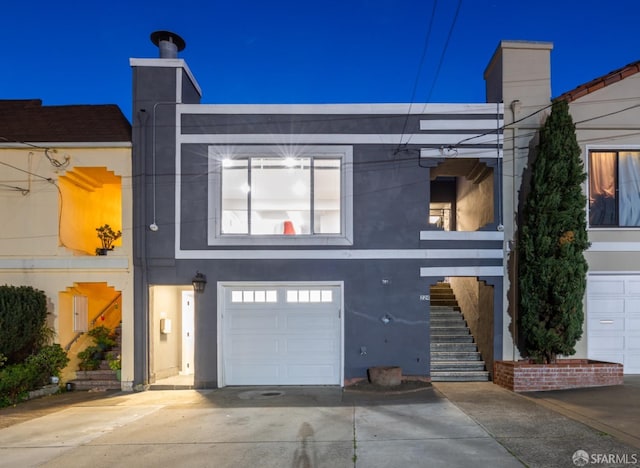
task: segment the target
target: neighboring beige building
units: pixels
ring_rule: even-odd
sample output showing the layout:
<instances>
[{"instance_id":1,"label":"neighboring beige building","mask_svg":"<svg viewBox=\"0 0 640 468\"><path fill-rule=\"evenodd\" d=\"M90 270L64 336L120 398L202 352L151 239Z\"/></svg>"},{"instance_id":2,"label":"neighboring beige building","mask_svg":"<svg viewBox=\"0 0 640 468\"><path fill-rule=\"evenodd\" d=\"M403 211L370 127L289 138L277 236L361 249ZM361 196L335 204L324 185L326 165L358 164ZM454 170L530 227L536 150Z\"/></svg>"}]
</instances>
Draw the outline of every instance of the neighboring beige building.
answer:
<instances>
[{"instance_id":1,"label":"neighboring beige building","mask_svg":"<svg viewBox=\"0 0 640 468\"><path fill-rule=\"evenodd\" d=\"M67 349L71 362L63 374L63 382L74 378L77 367L77 354L87 343L82 331L101 324L113 329L122 322L122 389L130 388L133 377L133 297L131 155L131 125L116 105L43 106L40 100L15 101L0 101L0 189L3 201L0 205L0 218L3 222L0 238L0 284L31 286L45 292L49 302L50 324L56 331L56 341ZM114 249L105 256L98 256L96 250L101 245L95 228L105 224L122 231L122 237L114 243Z\"/></svg>"},{"instance_id":2,"label":"neighboring beige building","mask_svg":"<svg viewBox=\"0 0 640 468\"><path fill-rule=\"evenodd\" d=\"M625 374L640 373L640 130L640 62L636 62L591 81L555 98L568 100L577 132L577 136L588 177L585 189L588 199L588 225L591 247L586 254L589 270L585 307L584 335L578 345L575 357L596 359L623 363ZM503 353L506 360L519 357L513 338L513 317L517 318L517 291L511 286L516 266L511 253L517 246L514 235L516 225L522 175L527 163L530 150L536 147L539 130L549 112L551 97L550 43L502 41L485 72L488 102L504 102L504 124L503 199L505 243L505 299Z\"/></svg>"}]
</instances>

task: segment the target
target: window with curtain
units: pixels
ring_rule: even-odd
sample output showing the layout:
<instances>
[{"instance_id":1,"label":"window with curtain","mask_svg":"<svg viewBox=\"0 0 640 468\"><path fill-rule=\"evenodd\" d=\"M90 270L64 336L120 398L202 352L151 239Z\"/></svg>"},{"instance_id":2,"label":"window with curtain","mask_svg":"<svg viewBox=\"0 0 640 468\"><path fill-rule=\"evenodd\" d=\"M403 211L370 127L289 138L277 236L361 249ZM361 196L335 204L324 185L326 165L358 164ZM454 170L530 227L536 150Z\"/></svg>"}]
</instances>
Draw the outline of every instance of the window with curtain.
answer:
<instances>
[{"instance_id":1,"label":"window with curtain","mask_svg":"<svg viewBox=\"0 0 640 468\"><path fill-rule=\"evenodd\" d=\"M593 227L640 227L640 151L594 151L589 154L589 224Z\"/></svg>"}]
</instances>

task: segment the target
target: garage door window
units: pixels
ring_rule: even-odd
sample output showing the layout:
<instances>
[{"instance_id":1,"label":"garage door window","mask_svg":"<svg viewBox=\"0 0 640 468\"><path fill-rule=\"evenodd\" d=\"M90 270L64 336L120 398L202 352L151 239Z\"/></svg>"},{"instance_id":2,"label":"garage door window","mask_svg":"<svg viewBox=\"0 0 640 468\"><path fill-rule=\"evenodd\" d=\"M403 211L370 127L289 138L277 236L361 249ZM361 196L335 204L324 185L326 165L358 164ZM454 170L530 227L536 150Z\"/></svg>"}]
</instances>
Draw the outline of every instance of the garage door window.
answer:
<instances>
[{"instance_id":1,"label":"garage door window","mask_svg":"<svg viewBox=\"0 0 640 468\"><path fill-rule=\"evenodd\" d=\"M231 303L277 303L277 290L231 290Z\"/></svg>"},{"instance_id":2,"label":"garage door window","mask_svg":"<svg viewBox=\"0 0 640 468\"><path fill-rule=\"evenodd\" d=\"M333 302L333 295L332 290L326 290L288 289L286 292L286 299L288 303L329 303Z\"/></svg>"}]
</instances>

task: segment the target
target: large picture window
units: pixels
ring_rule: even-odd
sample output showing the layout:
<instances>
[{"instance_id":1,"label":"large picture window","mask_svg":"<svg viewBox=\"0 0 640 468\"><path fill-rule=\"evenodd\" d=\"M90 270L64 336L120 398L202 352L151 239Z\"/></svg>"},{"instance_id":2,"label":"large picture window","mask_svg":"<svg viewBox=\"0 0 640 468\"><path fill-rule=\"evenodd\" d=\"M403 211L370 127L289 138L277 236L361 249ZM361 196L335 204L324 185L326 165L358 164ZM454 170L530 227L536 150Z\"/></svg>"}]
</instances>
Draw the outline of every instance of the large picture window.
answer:
<instances>
[{"instance_id":1,"label":"large picture window","mask_svg":"<svg viewBox=\"0 0 640 468\"><path fill-rule=\"evenodd\" d=\"M589 155L589 225L595 227L640 227L640 151L592 151Z\"/></svg>"},{"instance_id":2,"label":"large picture window","mask_svg":"<svg viewBox=\"0 0 640 468\"><path fill-rule=\"evenodd\" d=\"M235 147L211 147L209 151L211 175L210 198L212 204L209 240L211 244L239 245L244 244L347 244L351 242L351 195L351 147L306 147L296 152L289 148L262 146Z\"/></svg>"}]
</instances>

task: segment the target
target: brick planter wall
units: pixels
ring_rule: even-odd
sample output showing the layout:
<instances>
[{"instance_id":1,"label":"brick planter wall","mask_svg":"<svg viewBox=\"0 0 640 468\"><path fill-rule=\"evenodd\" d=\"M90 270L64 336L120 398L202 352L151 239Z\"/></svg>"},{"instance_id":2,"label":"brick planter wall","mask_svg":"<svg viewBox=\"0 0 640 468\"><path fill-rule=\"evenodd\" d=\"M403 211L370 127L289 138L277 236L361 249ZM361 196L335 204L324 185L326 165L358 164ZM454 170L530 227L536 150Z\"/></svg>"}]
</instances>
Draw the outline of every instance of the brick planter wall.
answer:
<instances>
[{"instance_id":1,"label":"brick planter wall","mask_svg":"<svg viewBox=\"0 0 640 468\"><path fill-rule=\"evenodd\" d=\"M583 359L565 359L553 364L535 364L528 361L495 361L493 379L495 384L516 392L541 391L602 386L619 385L623 384L623 365L619 364Z\"/></svg>"}]
</instances>

